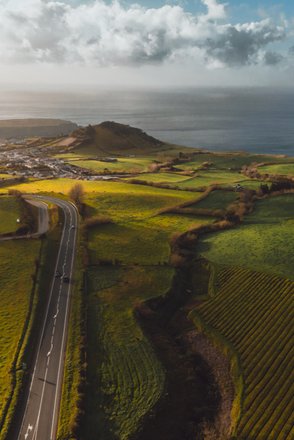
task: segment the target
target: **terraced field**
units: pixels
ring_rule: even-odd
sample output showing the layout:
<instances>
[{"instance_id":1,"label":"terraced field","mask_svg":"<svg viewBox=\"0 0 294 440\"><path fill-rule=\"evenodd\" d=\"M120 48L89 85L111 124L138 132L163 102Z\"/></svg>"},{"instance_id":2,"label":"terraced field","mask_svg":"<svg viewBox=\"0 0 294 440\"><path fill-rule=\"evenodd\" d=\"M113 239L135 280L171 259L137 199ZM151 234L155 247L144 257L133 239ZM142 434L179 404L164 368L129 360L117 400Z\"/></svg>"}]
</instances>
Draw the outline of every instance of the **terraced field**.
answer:
<instances>
[{"instance_id":1,"label":"terraced field","mask_svg":"<svg viewBox=\"0 0 294 440\"><path fill-rule=\"evenodd\" d=\"M244 380L244 386L240 420L237 428L236 439L241 440L291 440L294 436L294 422L293 401L294 385L293 381L294 361L293 332L294 306L294 282L274 276L237 268L223 268L218 271L215 281L215 295L203 303L191 312L190 317L195 320L197 326L198 315L211 327L223 335L239 353Z\"/></svg>"},{"instance_id":2,"label":"terraced field","mask_svg":"<svg viewBox=\"0 0 294 440\"><path fill-rule=\"evenodd\" d=\"M127 440L138 429L138 425L141 419L154 405L162 393L164 386L164 371L154 352L150 343L141 330L135 318L133 310L134 306L141 301L164 293L170 284L173 271L169 268L144 268L136 267L129 269L103 268L93 268L88 272L89 282L89 311L88 322L89 330L88 376L91 386L91 391L88 395L87 404L86 430L85 435L86 439L99 438L106 440L120 439Z\"/></svg>"}]
</instances>

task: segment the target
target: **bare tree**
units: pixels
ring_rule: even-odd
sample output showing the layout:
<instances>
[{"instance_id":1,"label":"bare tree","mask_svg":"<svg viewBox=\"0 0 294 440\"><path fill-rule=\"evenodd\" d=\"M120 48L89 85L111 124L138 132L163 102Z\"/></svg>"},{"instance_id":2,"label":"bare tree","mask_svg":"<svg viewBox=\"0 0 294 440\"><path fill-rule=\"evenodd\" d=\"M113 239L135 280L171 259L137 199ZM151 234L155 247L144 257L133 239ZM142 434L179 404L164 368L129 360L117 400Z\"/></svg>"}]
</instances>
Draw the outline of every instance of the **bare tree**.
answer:
<instances>
[{"instance_id":1,"label":"bare tree","mask_svg":"<svg viewBox=\"0 0 294 440\"><path fill-rule=\"evenodd\" d=\"M68 195L74 202L78 207L79 209L82 207L85 193L83 186L81 183L75 183L69 191Z\"/></svg>"}]
</instances>

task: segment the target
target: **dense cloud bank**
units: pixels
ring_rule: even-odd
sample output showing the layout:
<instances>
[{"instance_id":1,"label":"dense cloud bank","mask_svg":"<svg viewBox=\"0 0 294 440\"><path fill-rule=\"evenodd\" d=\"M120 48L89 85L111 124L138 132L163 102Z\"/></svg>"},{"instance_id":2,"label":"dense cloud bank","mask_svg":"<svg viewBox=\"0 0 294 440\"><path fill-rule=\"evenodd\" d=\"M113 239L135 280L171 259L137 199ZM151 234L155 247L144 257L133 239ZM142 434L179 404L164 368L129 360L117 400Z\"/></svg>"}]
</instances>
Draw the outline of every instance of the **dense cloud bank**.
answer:
<instances>
[{"instance_id":1,"label":"dense cloud bank","mask_svg":"<svg viewBox=\"0 0 294 440\"><path fill-rule=\"evenodd\" d=\"M277 25L268 19L248 23L234 24L228 23L225 6L216 0L201 0L206 7L206 13L192 15L179 6L166 5L156 9L146 8L136 5L125 7L118 0L110 4L100 0L95 0L90 3L74 6L62 1L30 0L0 0L0 56L3 62L16 63L48 62L57 63L75 63L91 65L137 65L157 63L173 60L181 60L188 57L205 63L208 67L239 66L254 64L276 65L284 59L280 54L268 48L270 44L284 39L286 35L286 24Z\"/></svg>"}]
</instances>

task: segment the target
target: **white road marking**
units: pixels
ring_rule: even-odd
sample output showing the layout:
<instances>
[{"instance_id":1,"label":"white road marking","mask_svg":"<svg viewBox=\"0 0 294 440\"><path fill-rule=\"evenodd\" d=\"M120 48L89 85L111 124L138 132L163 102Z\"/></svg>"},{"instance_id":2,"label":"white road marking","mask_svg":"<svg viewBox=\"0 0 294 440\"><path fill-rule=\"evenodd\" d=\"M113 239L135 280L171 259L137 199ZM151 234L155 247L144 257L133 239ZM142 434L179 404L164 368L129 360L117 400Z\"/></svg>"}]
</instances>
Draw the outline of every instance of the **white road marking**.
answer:
<instances>
[{"instance_id":1,"label":"white road marking","mask_svg":"<svg viewBox=\"0 0 294 440\"><path fill-rule=\"evenodd\" d=\"M25 440L26 440L29 435L29 432L33 430L33 425L30 425L29 423L25 436Z\"/></svg>"},{"instance_id":2,"label":"white road marking","mask_svg":"<svg viewBox=\"0 0 294 440\"><path fill-rule=\"evenodd\" d=\"M69 302L71 286L69 284L67 294L66 313L65 315L63 331L62 342L59 361L57 381L55 396L53 412L53 416L51 428L50 440L53 440L54 428L55 421L57 409L58 401L57 402L58 396L58 389L60 385L61 373L61 363L64 350L64 343L67 327L68 314L69 306ZM72 252L71 259L70 275L72 278L73 267L75 255ZM77 236L76 229L74 229L75 233L74 238L73 249L75 249ZM76 222L78 222L76 209L74 206L74 214ZM71 216L71 211L69 208L70 218ZM67 256L68 248L67 246L66 254ZM68 243L69 245L69 238Z\"/></svg>"}]
</instances>

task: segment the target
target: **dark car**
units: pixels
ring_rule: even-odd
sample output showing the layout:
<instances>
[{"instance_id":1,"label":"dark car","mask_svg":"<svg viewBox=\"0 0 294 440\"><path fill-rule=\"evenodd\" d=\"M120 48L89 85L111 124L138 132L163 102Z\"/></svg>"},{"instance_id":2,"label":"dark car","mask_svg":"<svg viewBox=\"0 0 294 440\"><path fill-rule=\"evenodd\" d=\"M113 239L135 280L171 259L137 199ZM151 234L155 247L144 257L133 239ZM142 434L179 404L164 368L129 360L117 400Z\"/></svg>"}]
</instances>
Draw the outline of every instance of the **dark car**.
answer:
<instances>
[{"instance_id":1,"label":"dark car","mask_svg":"<svg viewBox=\"0 0 294 440\"><path fill-rule=\"evenodd\" d=\"M69 283L70 279L68 276L64 276L63 279L63 280L65 283Z\"/></svg>"}]
</instances>

